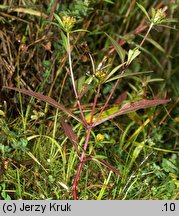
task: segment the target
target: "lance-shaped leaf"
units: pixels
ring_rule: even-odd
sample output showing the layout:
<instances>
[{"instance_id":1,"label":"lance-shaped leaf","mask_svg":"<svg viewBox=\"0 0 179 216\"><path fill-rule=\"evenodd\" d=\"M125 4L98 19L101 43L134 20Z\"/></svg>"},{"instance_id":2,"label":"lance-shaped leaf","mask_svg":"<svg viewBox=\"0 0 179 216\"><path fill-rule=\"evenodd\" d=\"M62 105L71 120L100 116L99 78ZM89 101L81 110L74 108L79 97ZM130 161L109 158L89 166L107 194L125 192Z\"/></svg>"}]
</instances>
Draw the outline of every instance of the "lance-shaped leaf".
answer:
<instances>
[{"instance_id":1,"label":"lance-shaped leaf","mask_svg":"<svg viewBox=\"0 0 179 216\"><path fill-rule=\"evenodd\" d=\"M68 137L72 144L73 144L76 151L77 153L78 151L78 137L74 131L73 130L70 124L69 124L63 120L61 122L66 136Z\"/></svg>"},{"instance_id":2,"label":"lance-shaped leaf","mask_svg":"<svg viewBox=\"0 0 179 216\"><path fill-rule=\"evenodd\" d=\"M127 113L133 112L138 110L141 109L147 108L159 105L161 104L165 104L169 102L171 100L169 99L160 99L148 100L144 99L136 102L129 102L125 104L120 108L119 107L119 106L114 107L107 110L102 113L100 117L99 118L97 113L94 117L93 116L94 122L94 126L96 126L106 121L118 116L123 115ZM96 119L97 121L96 123L95 121Z\"/></svg>"},{"instance_id":3,"label":"lance-shaped leaf","mask_svg":"<svg viewBox=\"0 0 179 216\"><path fill-rule=\"evenodd\" d=\"M62 41L64 43L62 43L66 51L69 52L70 50L70 46L68 42L67 36L62 32L64 31L61 31L61 35Z\"/></svg>"},{"instance_id":4,"label":"lance-shaped leaf","mask_svg":"<svg viewBox=\"0 0 179 216\"><path fill-rule=\"evenodd\" d=\"M149 20L150 22L150 18L146 10L141 4L137 3L137 5L143 12L147 17Z\"/></svg>"},{"instance_id":5,"label":"lance-shaped leaf","mask_svg":"<svg viewBox=\"0 0 179 216\"><path fill-rule=\"evenodd\" d=\"M106 83L109 82L114 81L114 80L126 77L139 75L148 73L152 73L154 71L147 71L143 72L136 72L128 73L128 72L121 75L122 74L119 74L115 76L114 76L108 80L107 79Z\"/></svg>"},{"instance_id":6,"label":"lance-shaped leaf","mask_svg":"<svg viewBox=\"0 0 179 216\"><path fill-rule=\"evenodd\" d=\"M116 50L120 58L122 63L124 63L125 55L125 50L111 37L106 33L105 33L108 37Z\"/></svg>"},{"instance_id":7,"label":"lance-shaped leaf","mask_svg":"<svg viewBox=\"0 0 179 216\"><path fill-rule=\"evenodd\" d=\"M11 87L3 86L3 88L9 89L11 90L18 91L22 93L36 98L49 104L54 107L59 109L68 115L72 117L78 121L79 122L83 124L84 124L81 119L76 116L70 111L62 105L55 101L55 100L48 96L42 95L44 94L39 93L24 89L14 88L16 87Z\"/></svg>"},{"instance_id":8,"label":"lance-shaped leaf","mask_svg":"<svg viewBox=\"0 0 179 216\"><path fill-rule=\"evenodd\" d=\"M105 76L107 77L105 77L103 82L108 82L109 79L112 75L113 77L113 74L117 72L120 68L126 64L126 62L123 63L115 67L110 73Z\"/></svg>"},{"instance_id":9,"label":"lance-shaped leaf","mask_svg":"<svg viewBox=\"0 0 179 216\"><path fill-rule=\"evenodd\" d=\"M58 15L54 13L55 14L53 14L56 19L58 22L61 28L62 27L64 30L64 25L62 20L61 19L59 15L58 17Z\"/></svg>"}]
</instances>

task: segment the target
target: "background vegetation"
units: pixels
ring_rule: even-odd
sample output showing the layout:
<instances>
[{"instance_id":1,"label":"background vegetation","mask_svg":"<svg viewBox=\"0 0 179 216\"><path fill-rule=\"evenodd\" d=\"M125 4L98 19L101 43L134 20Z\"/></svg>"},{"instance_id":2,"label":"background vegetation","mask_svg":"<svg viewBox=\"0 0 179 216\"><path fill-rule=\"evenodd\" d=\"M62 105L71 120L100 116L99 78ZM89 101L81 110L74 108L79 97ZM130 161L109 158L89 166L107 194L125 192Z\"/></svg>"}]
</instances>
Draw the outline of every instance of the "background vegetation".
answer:
<instances>
[{"instance_id":1,"label":"background vegetation","mask_svg":"<svg viewBox=\"0 0 179 216\"><path fill-rule=\"evenodd\" d=\"M151 30L141 49L141 53L131 64L126 73L141 72L137 75L132 75L122 78L109 103L109 107L125 102L134 101L141 99L172 98L171 103L141 110L117 117L94 128L91 134L86 155L92 158L85 160L77 187L79 199L179 199L179 154L178 131L179 126L178 89L178 60L179 54L177 44L178 39L177 22L172 22L167 26L157 26ZM77 89L80 96L82 106L86 117L91 109L98 79L94 74L93 66L97 68L103 66L106 73L122 63L106 33L122 46L126 53L140 44L149 26L149 22L134 0L120 1L110 0L84 1L80 0L66 1L46 0L42 1L34 0L3 0L0 5L0 86L20 87L42 93L51 97L66 107L76 115L80 116L77 104L72 87L67 53L65 47L65 39L54 15L75 17L76 21L73 29L78 31L71 34L70 41L72 48L72 63ZM47 103L25 95L21 93L1 88L0 97L0 199L73 199L72 188L78 165L79 159L73 144L74 133L71 141L68 133L64 131L62 119L68 121L71 133L71 126L78 140L78 147L80 151L86 136L84 127L74 119L64 114L61 110L53 108ZM178 19L178 0L146 1L137 1L151 14L151 8L166 8L166 18ZM111 91L115 81L111 81L102 85L97 104L99 110ZM123 177L113 172L114 166ZM100 159L108 162L107 166L99 162ZM112 169L108 169L110 164Z\"/></svg>"}]
</instances>

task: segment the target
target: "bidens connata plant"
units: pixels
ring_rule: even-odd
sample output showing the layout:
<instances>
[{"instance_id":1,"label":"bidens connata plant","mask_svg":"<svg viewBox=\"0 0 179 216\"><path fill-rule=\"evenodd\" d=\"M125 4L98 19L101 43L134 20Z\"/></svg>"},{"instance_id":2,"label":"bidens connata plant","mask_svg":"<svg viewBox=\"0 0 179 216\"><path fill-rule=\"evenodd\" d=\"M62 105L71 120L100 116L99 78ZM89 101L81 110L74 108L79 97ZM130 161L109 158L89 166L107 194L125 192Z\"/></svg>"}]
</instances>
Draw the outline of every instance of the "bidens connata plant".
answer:
<instances>
[{"instance_id":1,"label":"bidens connata plant","mask_svg":"<svg viewBox=\"0 0 179 216\"><path fill-rule=\"evenodd\" d=\"M79 163L72 187L73 197L74 199L78 199L77 187L79 180L81 171L85 161L94 159L93 157L93 155L87 154L87 151L91 133L93 129L104 122L124 114L136 111L137 110L168 103L171 100L167 99L156 99L150 100L146 99L133 102L129 102L122 105L115 105L111 108L107 108L110 100L122 78L126 76L134 76L141 73L135 73L127 74L125 73L127 69L130 65L141 53L140 49L145 41L149 33L153 27L167 21L165 18L165 9L152 9L152 16L150 17L147 12L143 6L137 3L138 7L142 10L147 17L150 23L147 31L142 41L139 46L127 52L111 37L107 33L106 35L109 39L113 45L121 60L121 64L114 68L109 72L106 71L103 62L101 62L96 69L95 67L92 55L89 52L89 57L91 60L93 74L90 78L90 80L87 76L85 84L90 85L93 79L95 83L95 90L92 107L90 112L86 115L83 109L81 102L81 97L78 92L75 80L75 73L73 70L72 58L71 54L73 51L70 38L72 34L81 31L87 31L82 29L73 30L76 22L76 18L72 16L65 15L61 17L55 13L54 16L57 21L56 25L61 29L61 35L62 41L68 56L69 68L73 90L76 102L81 116L76 115L61 104L52 99L51 97L45 96L43 94L34 92L29 90L10 87L5 86L4 88L15 90L34 97L41 100L46 102L55 107L59 109L63 112L70 116L81 124L85 127L86 135L82 151L78 145L77 136L68 122L62 120L62 124L65 133L73 144L79 159ZM116 80L106 100L101 107L101 109L97 108L97 103L102 85L105 83L107 83ZM118 170L106 161L102 159L95 159L97 161L107 167L118 175L122 178L123 176ZM104 135L99 133L97 136L97 140L100 141L104 139ZM122 102L122 98L120 102Z\"/></svg>"}]
</instances>

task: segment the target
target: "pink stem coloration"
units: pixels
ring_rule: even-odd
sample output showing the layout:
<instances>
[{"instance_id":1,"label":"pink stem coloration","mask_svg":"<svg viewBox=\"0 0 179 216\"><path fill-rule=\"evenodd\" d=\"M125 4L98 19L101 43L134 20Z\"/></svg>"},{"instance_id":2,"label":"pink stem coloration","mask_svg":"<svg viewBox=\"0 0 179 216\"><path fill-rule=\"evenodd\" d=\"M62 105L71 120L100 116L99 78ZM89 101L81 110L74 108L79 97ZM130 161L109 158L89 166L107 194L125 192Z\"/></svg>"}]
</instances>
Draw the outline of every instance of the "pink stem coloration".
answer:
<instances>
[{"instance_id":1,"label":"pink stem coloration","mask_svg":"<svg viewBox=\"0 0 179 216\"><path fill-rule=\"evenodd\" d=\"M90 122L90 126L94 125L93 124L93 120L94 112L96 107L97 101L98 98L101 85L99 85L97 91L96 95L95 96L92 109L91 113Z\"/></svg>"},{"instance_id":2,"label":"pink stem coloration","mask_svg":"<svg viewBox=\"0 0 179 216\"><path fill-rule=\"evenodd\" d=\"M78 95L76 88L75 82L74 75L72 67L72 63L71 54L70 42L69 33L67 34L68 42L68 47L69 45L68 50L68 55L69 65L71 77L73 89L75 95L76 101L77 99L77 104L81 114L82 118L83 121L85 126L87 127L87 125L88 125L82 109L82 108Z\"/></svg>"},{"instance_id":3,"label":"pink stem coloration","mask_svg":"<svg viewBox=\"0 0 179 216\"><path fill-rule=\"evenodd\" d=\"M118 85L121 80L121 78L117 79L117 80L111 91L111 92L106 101L102 108L95 121L93 124L93 127L95 127L95 123L99 120L103 111L104 111L108 104L112 96ZM122 70L121 75L124 74L127 68L128 67L126 67Z\"/></svg>"},{"instance_id":4,"label":"pink stem coloration","mask_svg":"<svg viewBox=\"0 0 179 216\"><path fill-rule=\"evenodd\" d=\"M87 149L88 144L92 127L89 127L87 130L86 138L83 149L84 150L82 154L81 153L80 161L77 171L73 184L72 189L73 193L73 197L75 201L76 200L78 199L77 194L77 185L79 178L81 170L82 169L85 157L85 153L84 153Z\"/></svg>"},{"instance_id":5,"label":"pink stem coloration","mask_svg":"<svg viewBox=\"0 0 179 216\"><path fill-rule=\"evenodd\" d=\"M90 137L91 132L92 130L96 125L101 116L103 111L104 111L108 104L118 85L121 80L121 78L117 79L117 80L111 91L111 92L96 119L94 123L93 124L93 120L94 112L96 107L97 101L99 94L100 89L100 85L99 84L98 89L94 99L92 110L91 112L90 123L87 122L85 117L84 116L81 106L76 90L73 74L71 60L71 55L69 51L70 70L72 73L72 79L75 96L77 100L78 105L82 118L84 122L85 128L87 129L85 142L83 147L83 151L79 159L80 161L77 171L76 176L75 176L72 188L73 193L73 197L76 201L78 199L77 192L77 186L79 179L80 175L83 165L85 157L85 153L87 149L88 144ZM149 33L153 26L152 24L151 24L148 30L138 48L140 49L141 48ZM122 76L126 71L127 67L128 69L129 64L126 63L121 73Z\"/></svg>"}]
</instances>

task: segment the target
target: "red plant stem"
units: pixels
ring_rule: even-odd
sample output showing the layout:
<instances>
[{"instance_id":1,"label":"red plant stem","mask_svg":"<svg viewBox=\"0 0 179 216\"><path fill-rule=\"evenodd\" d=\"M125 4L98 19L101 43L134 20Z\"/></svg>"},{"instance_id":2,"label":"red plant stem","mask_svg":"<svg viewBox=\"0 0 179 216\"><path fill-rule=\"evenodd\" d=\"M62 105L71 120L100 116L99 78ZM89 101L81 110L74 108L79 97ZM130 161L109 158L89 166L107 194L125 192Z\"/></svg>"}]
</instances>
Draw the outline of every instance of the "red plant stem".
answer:
<instances>
[{"instance_id":1,"label":"red plant stem","mask_svg":"<svg viewBox=\"0 0 179 216\"><path fill-rule=\"evenodd\" d=\"M84 115L81 104L79 99L77 97L77 101L78 107L80 111L82 118L83 121L86 128L88 125L88 124Z\"/></svg>"},{"instance_id":2,"label":"red plant stem","mask_svg":"<svg viewBox=\"0 0 179 216\"><path fill-rule=\"evenodd\" d=\"M79 99L77 94L75 86L73 82L73 86L79 109L80 109L81 114L85 125L87 129L87 132L85 142L83 149L84 150L80 157L80 161L75 178L74 179L73 185L72 188L74 201L78 199L77 192L77 186L79 179L81 170L82 170L83 165L85 157L85 152L87 148L91 132L91 131L95 126L95 124L99 119L103 111L104 111L108 104L113 94L117 87L117 86L121 80L121 78L118 78L116 82L112 89L112 90L105 103L97 117L97 118L93 124L93 117L95 109L97 103L97 99L99 94L100 89L100 85L99 84L97 92L95 96L93 105L90 120L90 124L88 124L84 116ZM139 46L140 49L152 28L152 24L151 24L147 32ZM128 68L129 64L126 63L121 73L121 75L125 73L127 68ZM72 83L74 80L72 68L72 66L71 64L70 66L72 74ZM70 65L71 63L71 56L69 51L69 57Z\"/></svg>"},{"instance_id":3,"label":"red plant stem","mask_svg":"<svg viewBox=\"0 0 179 216\"><path fill-rule=\"evenodd\" d=\"M90 126L92 126L94 113L97 102L97 100L98 98L101 85L100 83L98 86L97 92L95 96L92 109L91 113L90 122Z\"/></svg>"},{"instance_id":4,"label":"red plant stem","mask_svg":"<svg viewBox=\"0 0 179 216\"><path fill-rule=\"evenodd\" d=\"M101 110L100 113L99 113L97 118L93 124L93 127L95 127L95 124L99 119L103 111L104 111L108 104L113 94L117 87L117 86L121 80L121 78L119 78L116 82L112 89L112 90L104 105ZM151 23L148 30L145 35L143 39L138 48L140 49L145 41L147 37L153 26L153 24ZM128 69L129 64L126 63L126 64L123 69L121 73L122 76L126 71L127 67Z\"/></svg>"},{"instance_id":5,"label":"red plant stem","mask_svg":"<svg viewBox=\"0 0 179 216\"><path fill-rule=\"evenodd\" d=\"M147 37L153 26L153 23L151 23L148 30L143 39L138 48L140 49L145 41Z\"/></svg>"},{"instance_id":6,"label":"red plant stem","mask_svg":"<svg viewBox=\"0 0 179 216\"><path fill-rule=\"evenodd\" d=\"M83 166L85 155L84 151L85 152L87 148L90 136L91 131L93 127L92 126L92 122L95 109L97 102L98 97L100 89L101 84L100 86L99 84L96 95L95 96L92 109L91 114L90 121L90 125L86 125L88 126L86 137L85 143L83 149L84 150L80 158L80 164L79 164L77 172L75 177L74 182L72 187L73 195L74 200L77 200L78 199L77 194L77 185L80 175L81 170Z\"/></svg>"},{"instance_id":7,"label":"red plant stem","mask_svg":"<svg viewBox=\"0 0 179 216\"><path fill-rule=\"evenodd\" d=\"M93 122L93 127L95 127L95 124L99 119L103 111L104 111L108 104L117 86L121 80L121 78L117 79L117 80L111 91L111 92L106 101L100 112L97 117L94 123ZM124 67L124 68L121 73L121 75L124 74L127 68L128 67Z\"/></svg>"},{"instance_id":8,"label":"red plant stem","mask_svg":"<svg viewBox=\"0 0 179 216\"><path fill-rule=\"evenodd\" d=\"M72 189L73 193L73 197L75 201L76 200L78 199L77 194L77 185L79 178L81 170L83 166L85 155L84 151L85 152L86 151L88 144L90 136L90 135L92 128L93 127L89 127L87 130L86 138L85 143L83 149L84 150L80 157L80 161L77 171L73 184Z\"/></svg>"},{"instance_id":9,"label":"red plant stem","mask_svg":"<svg viewBox=\"0 0 179 216\"><path fill-rule=\"evenodd\" d=\"M76 101L77 99L77 104L81 114L85 127L89 126L88 125L88 124L84 115L80 101L78 95L75 84L74 75L72 67L71 51L70 44L70 38L69 33L67 33L68 45L69 46L68 49L69 49L68 52L69 65L71 77L73 89L75 95Z\"/></svg>"}]
</instances>

